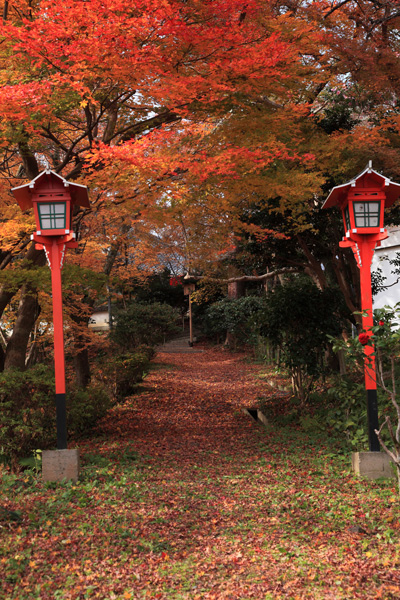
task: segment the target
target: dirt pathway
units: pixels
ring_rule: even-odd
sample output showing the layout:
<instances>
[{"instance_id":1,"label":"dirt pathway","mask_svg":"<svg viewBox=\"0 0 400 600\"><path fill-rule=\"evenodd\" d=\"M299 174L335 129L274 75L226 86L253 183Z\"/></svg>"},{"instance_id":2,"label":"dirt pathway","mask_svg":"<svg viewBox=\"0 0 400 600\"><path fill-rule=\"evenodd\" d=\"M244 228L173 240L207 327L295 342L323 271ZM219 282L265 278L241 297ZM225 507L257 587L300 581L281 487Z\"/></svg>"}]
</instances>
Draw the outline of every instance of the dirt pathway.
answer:
<instances>
[{"instance_id":1,"label":"dirt pathway","mask_svg":"<svg viewBox=\"0 0 400 600\"><path fill-rule=\"evenodd\" d=\"M240 455L253 452L258 439L258 426L243 412L243 408L255 405L265 386L256 376L261 367L245 363L245 355L231 354L221 349L210 349L194 355L185 353L179 354L159 353L155 360L155 368L145 380L145 392L116 411L116 420L110 421L110 432L119 431L121 438L134 440L141 453L158 462L179 464L188 467L209 461L214 462L213 454Z\"/></svg>"}]
</instances>

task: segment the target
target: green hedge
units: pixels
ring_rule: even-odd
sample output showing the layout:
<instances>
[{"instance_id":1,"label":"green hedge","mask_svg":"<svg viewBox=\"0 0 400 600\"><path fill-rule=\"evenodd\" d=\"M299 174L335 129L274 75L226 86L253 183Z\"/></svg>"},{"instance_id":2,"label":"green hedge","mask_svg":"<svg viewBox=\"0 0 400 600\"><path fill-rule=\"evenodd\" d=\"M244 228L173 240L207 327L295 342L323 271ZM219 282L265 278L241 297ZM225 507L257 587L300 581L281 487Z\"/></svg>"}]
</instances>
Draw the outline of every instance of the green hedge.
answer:
<instances>
[{"instance_id":1,"label":"green hedge","mask_svg":"<svg viewBox=\"0 0 400 600\"><path fill-rule=\"evenodd\" d=\"M30 456L37 449L46 449L56 446L56 416L54 374L51 368L41 365L37 365L26 371L12 370L0 374L0 455L2 459L16 469L20 458ZM75 437L83 434L92 429L98 420L103 417L112 405L110 397L100 385L92 385L84 390L75 388L69 389L67 395L67 422L68 434Z\"/></svg>"},{"instance_id":2,"label":"green hedge","mask_svg":"<svg viewBox=\"0 0 400 600\"><path fill-rule=\"evenodd\" d=\"M103 382L107 387L115 402L119 402L135 392L137 384L141 382L148 371L151 359L154 354L154 348L147 346L141 346L132 352L127 352L110 357L108 356L102 358L100 363L98 372Z\"/></svg>"},{"instance_id":3,"label":"green hedge","mask_svg":"<svg viewBox=\"0 0 400 600\"><path fill-rule=\"evenodd\" d=\"M237 299L226 298L211 305L206 309L202 325L202 329L205 335L219 339L229 333L233 335L237 342L244 344L253 343L257 337L259 327L258 322L259 316L265 308L266 302L265 298L254 296L247 296Z\"/></svg>"},{"instance_id":4,"label":"green hedge","mask_svg":"<svg viewBox=\"0 0 400 600\"><path fill-rule=\"evenodd\" d=\"M163 342L180 331L179 321L180 317L178 311L170 305L156 302L149 304L136 302L129 305L123 310L119 310L115 315L115 322L109 337L125 351L130 352L136 352L137 348L143 345L154 346Z\"/></svg>"}]
</instances>

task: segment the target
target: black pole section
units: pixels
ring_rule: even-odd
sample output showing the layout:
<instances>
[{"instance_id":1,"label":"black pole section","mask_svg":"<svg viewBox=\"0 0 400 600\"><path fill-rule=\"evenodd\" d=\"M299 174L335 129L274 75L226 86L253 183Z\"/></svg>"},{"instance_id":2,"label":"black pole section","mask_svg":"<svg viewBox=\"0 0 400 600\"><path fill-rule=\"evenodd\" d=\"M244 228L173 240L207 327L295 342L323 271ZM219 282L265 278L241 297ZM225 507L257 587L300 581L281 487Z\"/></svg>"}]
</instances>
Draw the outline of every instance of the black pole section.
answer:
<instances>
[{"instance_id":1,"label":"black pole section","mask_svg":"<svg viewBox=\"0 0 400 600\"><path fill-rule=\"evenodd\" d=\"M379 430L378 412L377 397L377 389L367 389L367 414L368 424L369 446L371 452L380 452L380 444L377 436L374 430Z\"/></svg>"},{"instance_id":2,"label":"black pole section","mask_svg":"<svg viewBox=\"0 0 400 600\"><path fill-rule=\"evenodd\" d=\"M57 433L57 449L67 449L67 438L66 415L66 393L60 393L55 395L56 399L56 411Z\"/></svg>"}]
</instances>

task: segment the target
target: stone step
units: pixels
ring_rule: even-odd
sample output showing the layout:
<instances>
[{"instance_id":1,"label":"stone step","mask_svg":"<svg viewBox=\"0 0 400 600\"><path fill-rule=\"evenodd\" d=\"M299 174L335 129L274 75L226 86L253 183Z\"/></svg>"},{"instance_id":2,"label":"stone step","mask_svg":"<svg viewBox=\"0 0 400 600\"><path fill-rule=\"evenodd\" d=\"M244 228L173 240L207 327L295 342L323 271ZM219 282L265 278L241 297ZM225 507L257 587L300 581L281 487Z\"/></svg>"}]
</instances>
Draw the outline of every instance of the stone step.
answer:
<instances>
[{"instance_id":1,"label":"stone step","mask_svg":"<svg viewBox=\"0 0 400 600\"><path fill-rule=\"evenodd\" d=\"M157 352L174 353L198 353L203 352L203 350L192 347L189 344L189 336L185 337L180 337L165 343L165 344L161 345L156 348ZM197 340L194 338L194 342Z\"/></svg>"}]
</instances>

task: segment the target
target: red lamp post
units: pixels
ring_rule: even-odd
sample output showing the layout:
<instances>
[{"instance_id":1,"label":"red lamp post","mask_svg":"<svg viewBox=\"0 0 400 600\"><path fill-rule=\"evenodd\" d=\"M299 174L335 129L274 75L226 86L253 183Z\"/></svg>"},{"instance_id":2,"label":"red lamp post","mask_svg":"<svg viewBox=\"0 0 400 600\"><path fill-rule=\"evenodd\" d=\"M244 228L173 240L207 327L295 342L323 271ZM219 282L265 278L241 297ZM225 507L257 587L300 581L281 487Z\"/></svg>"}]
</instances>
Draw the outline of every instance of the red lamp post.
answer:
<instances>
[{"instance_id":1,"label":"red lamp post","mask_svg":"<svg viewBox=\"0 0 400 600\"><path fill-rule=\"evenodd\" d=\"M66 404L64 343L63 328L61 272L63 265L66 249L76 247L75 234L71 231L72 213L74 205L89 207L89 200L86 186L69 182L49 169L41 173L29 183L11 190L22 211L29 209L33 207L36 221L37 230L32 236L37 249L44 249L51 270L54 338L54 351L57 425L57 449L67 449Z\"/></svg>"},{"instance_id":2,"label":"red lamp post","mask_svg":"<svg viewBox=\"0 0 400 600\"><path fill-rule=\"evenodd\" d=\"M372 335L371 330L373 323L371 280L371 265L374 251L388 235L383 225L384 221L384 208L392 205L400 195L400 184L394 183L387 178L373 170L370 160L368 167L359 175L349 182L335 187L331 191L322 208L329 208L337 205L342 211L345 235L340 243L340 247L351 247L360 270L361 305L363 313L362 318L363 328L368 336ZM379 429L378 418L376 376L374 352L374 346L366 344L364 348L364 362L365 384L367 396L367 408L370 451L377 452L381 449L375 430Z\"/></svg>"}]
</instances>

